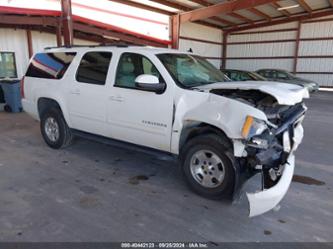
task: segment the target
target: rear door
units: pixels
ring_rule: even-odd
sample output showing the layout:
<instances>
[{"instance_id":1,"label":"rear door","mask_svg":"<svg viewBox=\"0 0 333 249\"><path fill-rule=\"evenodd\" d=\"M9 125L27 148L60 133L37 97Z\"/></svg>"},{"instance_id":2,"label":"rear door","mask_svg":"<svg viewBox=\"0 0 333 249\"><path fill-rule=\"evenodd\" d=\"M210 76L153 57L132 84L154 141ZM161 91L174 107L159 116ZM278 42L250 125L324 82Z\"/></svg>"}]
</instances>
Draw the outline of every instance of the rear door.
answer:
<instances>
[{"instance_id":1,"label":"rear door","mask_svg":"<svg viewBox=\"0 0 333 249\"><path fill-rule=\"evenodd\" d=\"M67 98L71 124L72 128L96 134L103 135L105 134L106 110L106 106L108 95L106 88L106 83L108 75L108 71L112 56L112 52L96 51L93 51L84 53L77 67L76 73L72 77L71 83L68 90L68 98Z\"/></svg>"}]
</instances>

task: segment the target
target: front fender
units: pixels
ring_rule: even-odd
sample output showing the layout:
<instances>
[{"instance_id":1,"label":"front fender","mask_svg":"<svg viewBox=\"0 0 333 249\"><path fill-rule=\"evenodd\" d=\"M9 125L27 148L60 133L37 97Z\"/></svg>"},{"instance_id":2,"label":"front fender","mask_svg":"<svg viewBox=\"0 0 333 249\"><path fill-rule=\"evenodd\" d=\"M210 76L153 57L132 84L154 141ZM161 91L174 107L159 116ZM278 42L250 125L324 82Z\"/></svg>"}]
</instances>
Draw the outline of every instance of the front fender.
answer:
<instances>
[{"instance_id":1,"label":"front fender","mask_svg":"<svg viewBox=\"0 0 333 249\"><path fill-rule=\"evenodd\" d=\"M266 115L261 111L249 105L233 99L208 93L197 93L204 95L200 98L191 97L185 96L181 97L176 106L176 111L172 137L172 144L171 148L172 152L178 154L179 152L179 141L181 136L181 132L188 122L192 122L205 123L216 127L224 132L229 139L237 141L242 138L241 131L246 118L249 115L262 120L267 121Z\"/></svg>"}]
</instances>

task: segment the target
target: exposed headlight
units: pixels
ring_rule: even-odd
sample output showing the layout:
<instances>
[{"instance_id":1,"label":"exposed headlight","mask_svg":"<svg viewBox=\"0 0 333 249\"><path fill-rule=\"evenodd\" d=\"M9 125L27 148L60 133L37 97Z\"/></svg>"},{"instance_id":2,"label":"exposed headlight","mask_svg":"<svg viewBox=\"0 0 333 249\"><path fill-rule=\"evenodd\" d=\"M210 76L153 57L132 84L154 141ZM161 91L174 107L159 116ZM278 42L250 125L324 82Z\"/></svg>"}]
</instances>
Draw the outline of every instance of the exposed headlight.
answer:
<instances>
[{"instance_id":1,"label":"exposed headlight","mask_svg":"<svg viewBox=\"0 0 333 249\"><path fill-rule=\"evenodd\" d=\"M266 123L262 120L257 119L251 116L247 116L242 129L242 136L243 138L248 139L256 135L259 135L263 133L268 127Z\"/></svg>"}]
</instances>

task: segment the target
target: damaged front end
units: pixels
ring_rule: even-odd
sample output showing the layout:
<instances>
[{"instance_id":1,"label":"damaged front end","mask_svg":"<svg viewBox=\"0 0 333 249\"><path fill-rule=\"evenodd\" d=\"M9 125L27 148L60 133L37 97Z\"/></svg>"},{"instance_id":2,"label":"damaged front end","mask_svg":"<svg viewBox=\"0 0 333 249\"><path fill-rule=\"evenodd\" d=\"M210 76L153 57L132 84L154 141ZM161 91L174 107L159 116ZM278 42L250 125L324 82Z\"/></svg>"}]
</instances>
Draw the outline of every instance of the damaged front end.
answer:
<instances>
[{"instance_id":1,"label":"damaged front end","mask_svg":"<svg viewBox=\"0 0 333 249\"><path fill-rule=\"evenodd\" d=\"M270 128L269 130L258 136L252 137L248 142L245 148L247 154L248 166L253 173L260 173L262 176L262 190L256 193L247 193L247 195L250 207L250 217L256 216L266 212L278 205L286 193L292 180L294 170L295 158L293 153L301 142L303 137L303 131L302 122L306 108L302 107L299 111L294 113L280 126L276 128ZM266 141L267 146L265 148L257 146L258 142L255 141Z\"/></svg>"},{"instance_id":2,"label":"damaged front end","mask_svg":"<svg viewBox=\"0 0 333 249\"><path fill-rule=\"evenodd\" d=\"M276 207L283 198L289 188L293 176L295 160L293 153L301 142L303 137L303 131L302 122L307 109L302 102L292 105L282 105L278 103L274 97L259 91L232 90L220 89L210 91L213 93L235 99L248 104L264 112L267 118L267 121L259 120L253 117L248 116L245 121L242 130L244 149L242 157L238 158L240 163L245 167L250 176L258 173L262 175L262 188L255 193L247 193L250 209L250 217L256 216L264 213Z\"/></svg>"}]
</instances>

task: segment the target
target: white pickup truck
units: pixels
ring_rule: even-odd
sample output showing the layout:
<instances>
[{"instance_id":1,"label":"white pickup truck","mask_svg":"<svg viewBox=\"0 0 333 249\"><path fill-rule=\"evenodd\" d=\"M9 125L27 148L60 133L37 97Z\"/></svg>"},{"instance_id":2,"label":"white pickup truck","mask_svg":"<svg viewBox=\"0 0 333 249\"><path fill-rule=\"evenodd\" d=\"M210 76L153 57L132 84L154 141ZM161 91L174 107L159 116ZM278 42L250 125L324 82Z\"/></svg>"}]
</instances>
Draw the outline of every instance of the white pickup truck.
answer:
<instances>
[{"instance_id":1,"label":"white pickup truck","mask_svg":"<svg viewBox=\"0 0 333 249\"><path fill-rule=\"evenodd\" d=\"M247 193L250 207L250 216L255 216L269 211L279 203L287 192L293 176L295 160L294 153L303 138L302 122L306 109L302 99L308 97L308 92L300 86L267 82L229 82L221 72L200 56L175 50L138 47L115 46L83 47L74 46L70 48L47 48L43 52L35 54L31 60L21 86L23 109L40 122L42 136L49 146L56 149L69 145L74 135L83 133L154 149L178 156L186 180L191 188L197 193L208 198L232 198L242 185L245 180L257 173L262 173L262 189L254 193Z\"/></svg>"}]
</instances>

